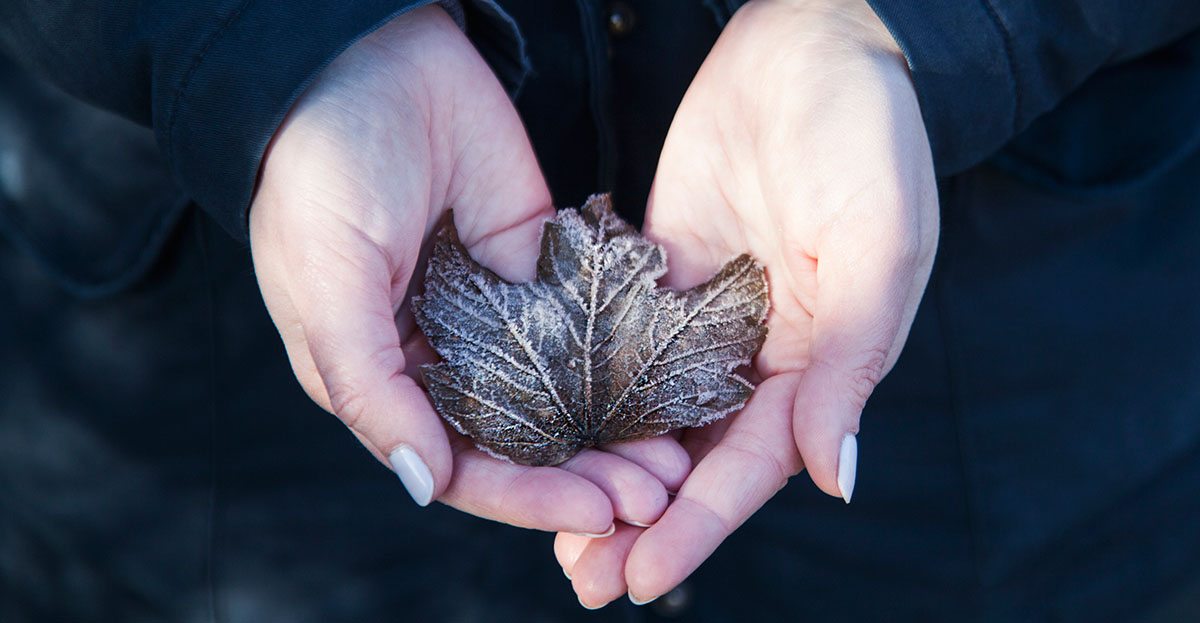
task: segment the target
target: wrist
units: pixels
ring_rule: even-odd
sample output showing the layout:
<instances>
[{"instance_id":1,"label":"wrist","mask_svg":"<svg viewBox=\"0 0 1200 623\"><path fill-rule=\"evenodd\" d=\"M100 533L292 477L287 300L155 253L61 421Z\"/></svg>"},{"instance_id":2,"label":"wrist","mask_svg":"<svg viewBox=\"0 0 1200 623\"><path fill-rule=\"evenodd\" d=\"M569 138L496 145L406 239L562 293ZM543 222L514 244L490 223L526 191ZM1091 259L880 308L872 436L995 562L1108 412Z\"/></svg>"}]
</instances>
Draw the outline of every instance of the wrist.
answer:
<instances>
[{"instance_id":1,"label":"wrist","mask_svg":"<svg viewBox=\"0 0 1200 623\"><path fill-rule=\"evenodd\" d=\"M907 76L908 65L899 44L866 0L750 0L733 16L736 21L741 14L744 19L756 13L766 13L773 22L784 21L806 43L811 43L814 51L844 55L849 54L900 67Z\"/></svg>"}]
</instances>

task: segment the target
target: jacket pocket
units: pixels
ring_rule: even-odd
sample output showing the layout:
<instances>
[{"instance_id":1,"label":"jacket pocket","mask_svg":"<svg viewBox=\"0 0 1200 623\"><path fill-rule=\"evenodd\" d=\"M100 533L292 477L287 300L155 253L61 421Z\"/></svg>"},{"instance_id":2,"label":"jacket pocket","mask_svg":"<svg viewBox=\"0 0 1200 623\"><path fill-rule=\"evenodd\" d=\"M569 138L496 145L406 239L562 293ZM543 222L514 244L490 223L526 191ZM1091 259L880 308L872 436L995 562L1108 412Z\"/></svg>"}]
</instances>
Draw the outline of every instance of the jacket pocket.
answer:
<instances>
[{"instance_id":1,"label":"jacket pocket","mask_svg":"<svg viewBox=\"0 0 1200 623\"><path fill-rule=\"evenodd\" d=\"M150 129L115 114L81 102L53 86L27 74L0 58L0 135L0 232L21 250L33 257L76 297L93 298L118 292L138 280L155 262L189 201L174 183Z\"/></svg>"}]
</instances>

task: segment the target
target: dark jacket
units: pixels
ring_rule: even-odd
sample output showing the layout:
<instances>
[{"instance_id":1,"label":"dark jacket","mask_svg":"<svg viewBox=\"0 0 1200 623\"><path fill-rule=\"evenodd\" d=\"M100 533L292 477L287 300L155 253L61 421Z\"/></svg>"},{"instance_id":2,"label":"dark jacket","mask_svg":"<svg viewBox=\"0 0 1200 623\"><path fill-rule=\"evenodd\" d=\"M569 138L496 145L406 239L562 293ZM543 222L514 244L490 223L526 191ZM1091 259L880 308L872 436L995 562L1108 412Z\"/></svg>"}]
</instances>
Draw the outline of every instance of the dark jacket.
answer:
<instances>
[{"instance_id":1,"label":"dark jacket","mask_svg":"<svg viewBox=\"0 0 1200 623\"><path fill-rule=\"evenodd\" d=\"M214 618L219 620L566 619L581 613L551 560L548 539L438 509L416 511L388 473L300 393L257 294L245 246L245 219L263 149L292 102L336 53L399 12L427 1L307 2L262 1L67 3L7 0L0 7L0 234L0 399L0 620ZM872 0L909 60L939 173L943 224L938 260L905 352L864 412L856 502L847 508L798 478L739 531L689 581L688 617L725 621L745 613L805 620L1121 620L1155 611L1168 618L1186 589L1200 586L1200 311L1200 6L1197 2ZM462 23L493 68L514 93L558 205L575 205L594 190L612 188L631 218L639 218L665 131L687 84L739 1L507 2L467 2ZM595 615L619 620L666 616L669 603L639 610L620 603ZM631 31L608 32L609 9L633 12Z\"/></svg>"}]
</instances>

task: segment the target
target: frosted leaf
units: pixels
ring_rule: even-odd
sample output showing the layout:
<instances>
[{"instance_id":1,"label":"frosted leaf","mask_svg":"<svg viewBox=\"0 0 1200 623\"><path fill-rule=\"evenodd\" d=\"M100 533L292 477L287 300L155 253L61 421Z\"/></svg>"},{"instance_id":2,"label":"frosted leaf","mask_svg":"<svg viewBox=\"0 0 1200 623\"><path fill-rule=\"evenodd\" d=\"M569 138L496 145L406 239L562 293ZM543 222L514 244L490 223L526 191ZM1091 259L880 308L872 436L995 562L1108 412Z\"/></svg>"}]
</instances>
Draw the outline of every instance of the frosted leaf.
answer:
<instances>
[{"instance_id":1,"label":"frosted leaf","mask_svg":"<svg viewBox=\"0 0 1200 623\"><path fill-rule=\"evenodd\" d=\"M433 404L442 417L491 455L530 465L553 465L565 460L582 448L655 436L677 428L704 425L744 406L754 386L732 371L756 354L766 336L767 285L762 267L748 254L731 260L709 281L687 291L672 291L655 285L666 270L665 252L615 215L606 194L591 197L580 211L565 209L544 226L535 282L511 284L471 260L451 222L437 234L426 277L425 294L414 301L417 322L443 361L421 367Z\"/></svg>"}]
</instances>

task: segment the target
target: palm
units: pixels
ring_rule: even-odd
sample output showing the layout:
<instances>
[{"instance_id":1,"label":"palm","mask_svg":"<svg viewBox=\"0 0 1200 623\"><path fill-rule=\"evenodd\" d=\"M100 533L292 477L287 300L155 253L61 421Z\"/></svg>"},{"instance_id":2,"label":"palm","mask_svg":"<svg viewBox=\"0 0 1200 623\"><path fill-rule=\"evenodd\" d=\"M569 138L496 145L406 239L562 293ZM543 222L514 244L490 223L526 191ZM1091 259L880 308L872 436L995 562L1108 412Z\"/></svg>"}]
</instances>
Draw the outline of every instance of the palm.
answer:
<instances>
[{"instance_id":1,"label":"palm","mask_svg":"<svg viewBox=\"0 0 1200 623\"><path fill-rule=\"evenodd\" d=\"M721 205L727 192L710 182L707 200L695 198L652 205L647 220L647 232L668 250L671 268L667 278L672 287L681 288L693 285L737 253L748 252L764 265L768 278L771 306L767 319L768 333L766 341L752 365L754 373L761 379L787 371L802 370L806 365L813 323L812 309L817 298L815 260L793 252L799 246L794 237L767 213L751 211L748 215ZM715 179L697 176L692 182L676 186L694 188L700 194L704 182ZM686 206L713 206L708 209L690 210Z\"/></svg>"}]
</instances>

